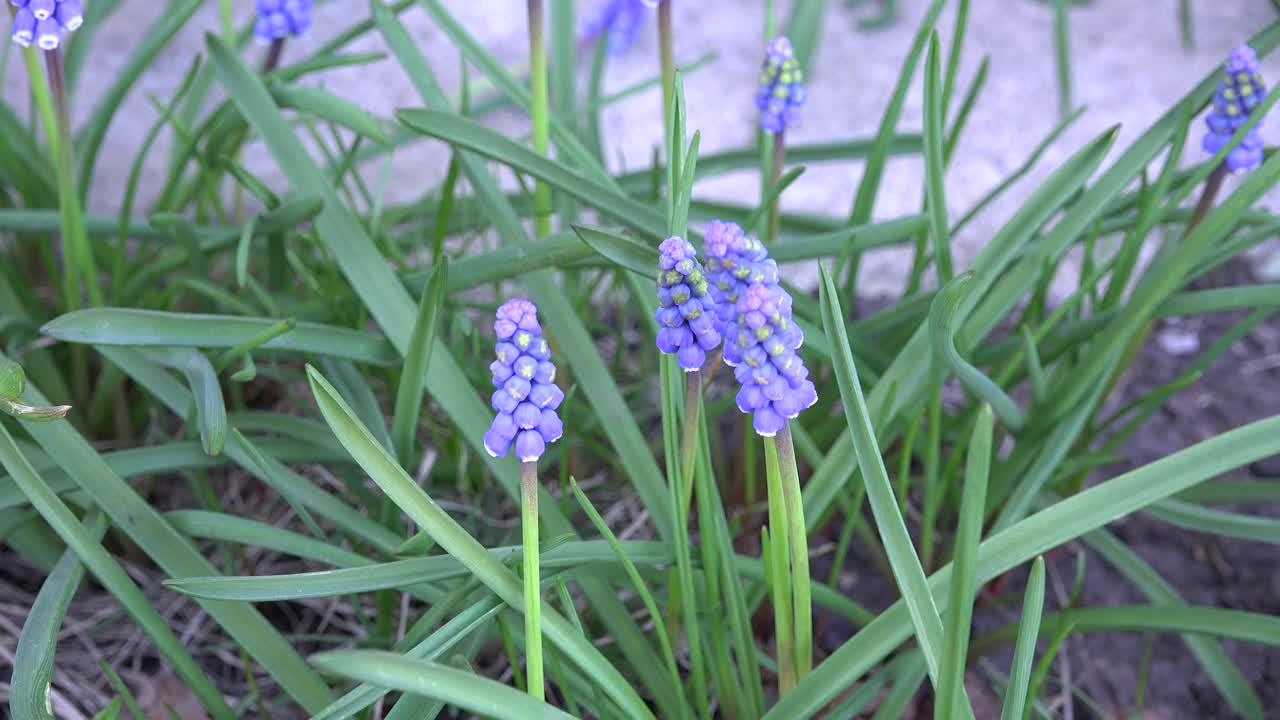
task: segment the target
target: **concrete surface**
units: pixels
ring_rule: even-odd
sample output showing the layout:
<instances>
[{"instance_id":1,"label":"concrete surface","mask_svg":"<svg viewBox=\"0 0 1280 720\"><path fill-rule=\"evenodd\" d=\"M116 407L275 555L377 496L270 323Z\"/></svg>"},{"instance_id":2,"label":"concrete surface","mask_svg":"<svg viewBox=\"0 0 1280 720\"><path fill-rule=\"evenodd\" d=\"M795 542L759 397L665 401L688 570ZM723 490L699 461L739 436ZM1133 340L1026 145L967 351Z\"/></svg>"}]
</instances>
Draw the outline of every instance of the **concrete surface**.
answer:
<instances>
[{"instance_id":1,"label":"concrete surface","mask_svg":"<svg viewBox=\"0 0 1280 720\"><path fill-rule=\"evenodd\" d=\"M1071 12L1075 100L1089 111L1052 147L1031 175L975 220L956 242L957 264L964 264L1060 160L1114 123L1123 126L1116 147L1123 149L1237 44L1278 17L1270 0L1195 1L1196 50L1182 49L1173 1L1096 0ZM946 178L948 207L955 218L1021 163L1058 120L1050 6L1039 0L973 0L958 88L966 88L983 55L992 57L988 81ZM851 11L842 0L829 0L829 10L809 80L809 101L802 123L788 136L795 144L873 135L928 2L901 0L902 15L890 29L858 31L855 20L877 11L873 0ZM743 0L676 0L677 61L689 61L712 49L719 60L686 78L691 129L701 129L704 153L740 147L752 142L755 118L752 98L762 52L762 2ZM216 3L210 0L146 76L112 125L98 165L92 206L99 211L118 207L125 175L156 113L145 98L148 92L167 99L207 32L218 28ZM127 0L102 32L75 107L83 116L123 64L143 29L164 9L154 0ZM661 136L657 90L630 98L605 112L604 131L616 167L643 167ZM446 7L510 66L525 63L524 4L514 0L447 0ZM316 81L385 118L396 108L421 104L400 67L389 59L371 66L328 73ZM786 208L847 217L861 169L855 162L812 167L785 195ZM424 142L396 154L390 196L412 198L442 178L448 155L439 143ZM876 218L889 218L920 209L922 161L915 157L891 161L876 207ZM449 88L456 86L459 56L420 8L413 8L402 16ZM617 90L654 73L657 61L656 24L651 21L631 51L608 68L607 87ZM861 288L869 294L900 289L910 261L906 251L879 251L864 261ZM329 28L367 16L367 5L357 0L334 0L316 9L316 34L287 49L286 60L320 44ZM745 173L699 184L700 197L740 200L757 196L757 179ZM920 129L922 85L919 71L899 126L907 132ZM153 153L146 166L143 198L159 193L165 154ZM25 82L15 57L5 81L6 98L20 106ZM510 111L490 118L504 132L524 133L524 120ZM361 52L383 50L380 36L367 35L349 49ZM250 165L277 179L269 156L250 156ZM954 1L940 20L945 46L954 20ZM1280 62L1268 59L1263 72L1273 82L1280 77ZM1187 159L1198 159L1199 118ZM581 0L578 12L589 12L600 0ZM252 12L252 0L238 0L244 16ZM777 14L785 20L790 3L780 0ZM1060 295L1072 286L1066 279L1054 289ZM1278 120L1263 131L1273 136Z\"/></svg>"}]
</instances>

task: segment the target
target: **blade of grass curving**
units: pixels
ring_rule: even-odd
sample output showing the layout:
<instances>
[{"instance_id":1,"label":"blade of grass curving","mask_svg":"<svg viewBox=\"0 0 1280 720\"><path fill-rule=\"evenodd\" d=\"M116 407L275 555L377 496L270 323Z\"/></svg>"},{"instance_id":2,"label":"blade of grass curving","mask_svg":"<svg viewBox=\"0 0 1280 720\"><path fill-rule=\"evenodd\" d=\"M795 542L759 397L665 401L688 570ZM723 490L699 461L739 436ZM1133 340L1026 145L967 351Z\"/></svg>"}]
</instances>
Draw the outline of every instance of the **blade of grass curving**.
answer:
<instances>
[{"instance_id":1,"label":"blade of grass curving","mask_svg":"<svg viewBox=\"0 0 1280 720\"><path fill-rule=\"evenodd\" d=\"M1280 646L1280 618L1267 614L1221 608L1183 605L1132 605L1080 608L1045 615L1041 631L1042 636L1065 621L1070 623L1073 633L1124 630L1148 630L1197 634L1271 646ZM975 652L1013 639L1020 627L1011 623L974 642Z\"/></svg>"},{"instance_id":2,"label":"blade of grass curving","mask_svg":"<svg viewBox=\"0 0 1280 720\"><path fill-rule=\"evenodd\" d=\"M429 661L412 659L395 653L362 650L348 650L323 653L311 657L312 664L331 674L351 678L383 687L434 698L486 717L503 720L574 720L572 716L507 685L467 672Z\"/></svg>"},{"instance_id":3,"label":"blade of grass curving","mask_svg":"<svg viewBox=\"0 0 1280 720\"><path fill-rule=\"evenodd\" d=\"M933 356L939 368L952 372L965 388L992 407L1003 423L1011 432L1018 433L1026 426L1026 417L1014 401L992 380L961 357L955 347L956 313L974 276L971 271L950 281L938 291L930 307L929 320L929 332L933 348Z\"/></svg>"},{"instance_id":4,"label":"blade of grass curving","mask_svg":"<svg viewBox=\"0 0 1280 720\"><path fill-rule=\"evenodd\" d=\"M448 257L438 257L435 261L420 300L419 311L411 336L409 350L406 355L393 411L392 438L402 465L410 466L414 457L414 439L423 403L426 377L437 332L437 320L443 311L449 268Z\"/></svg>"},{"instance_id":5,"label":"blade of grass curving","mask_svg":"<svg viewBox=\"0 0 1280 720\"><path fill-rule=\"evenodd\" d=\"M155 347L144 351L149 359L166 367L177 370L183 374L191 390L199 433L204 451L209 455L220 455L226 442L227 426L226 410L217 376L212 364L204 353L190 348Z\"/></svg>"},{"instance_id":6,"label":"blade of grass curving","mask_svg":"<svg viewBox=\"0 0 1280 720\"><path fill-rule=\"evenodd\" d=\"M48 695L52 678L57 641L69 606L83 578L85 569L74 549L67 549L44 581L27 614L13 656L13 672L9 682L9 707L14 720L54 720L48 705ZM96 511L84 520L84 530L86 538L100 543L107 528L106 518Z\"/></svg>"},{"instance_id":7,"label":"blade of grass curving","mask_svg":"<svg viewBox=\"0 0 1280 720\"><path fill-rule=\"evenodd\" d=\"M251 546L343 567L354 567L373 564L370 560L353 552L334 546L329 540L310 538L295 532L250 519L219 512L200 510L179 510L165 513L165 519L178 531L189 537L224 541Z\"/></svg>"},{"instance_id":8,"label":"blade of grass curving","mask_svg":"<svg viewBox=\"0 0 1280 720\"><path fill-rule=\"evenodd\" d=\"M180 313L124 308L96 308L66 313L45 324L41 332L63 341L99 345L148 346L233 347L249 341L278 323L275 319ZM309 354L329 355L382 366L392 365L398 361L395 349L383 338L350 329L299 321L293 329L260 346L260 350L278 350Z\"/></svg>"},{"instance_id":9,"label":"blade of grass curving","mask_svg":"<svg viewBox=\"0 0 1280 720\"><path fill-rule=\"evenodd\" d=\"M150 26L137 34L142 41L135 46L125 66L115 75L115 79L91 114L86 124L77 135L74 144L81 161L78 172L81 196L85 198L94 175L97 156L108 129L123 102L147 68L151 67L157 57L202 4L204 0L178 0L169 5Z\"/></svg>"},{"instance_id":10,"label":"blade of grass curving","mask_svg":"<svg viewBox=\"0 0 1280 720\"><path fill-rule=\"evenodd\" d=\"M1143 507L1242 465L1280 452L1280 416L1245 425L1102 483L1028 517L985 540L979 547L977 582L982 584L1047 550L1089 532ZM771 720L809 716L910 637L913 629L909 609L900 601L879 615L813 671L792 693L775 705L765 717ZM944 600L951 569L948 565L930 578L930 587Z\"/></svg>"},{"instance_id":11,"label":"blade of grass curving","mask_svg":"<svg viewBox=\"0 0 1280 720\"><path fill-rule=\"evenodd\" d=\"M102 546L94 533L84 527L71 511L46 485L15 444L7 428L0 424L0 462L23 490L35 508L58 535L121 605L153 643L204 706L215 718L230 720L236 717L211 682L162 618L127 574ZM45 428L68 427L64 421L40 426Z\"/></svg>"},{"instance_id":12,"label":"blade of grass curving","mask_svg":"<svg viewBox=\"0 0 1280 720\"><path fill-rule=\"evenodd\" d=\"M523 596L520 582L513 573L493 557L472 537L446 514L394 461L359 422L329 383L312 368L308 367L308 374L316 400L327 422L356 461L391 499L421 527L429 532L446 552L455 557L509 605L517 610L523 607ZM542 611L543 633L582 671L596 680L621 708L639 718L654 717L634 689L591 643L583 639L560 614L544 601Z\"/></svg>"},{"instance_id":13,"label":"blade of grass curving","mask_svg":"<svg viewBox=\"0 0 1280 720\"><path fill-rule=\"evenodd\" d=\"M850 350L836 287L825 267L820 265L821 276L820 297L824 327L832 347L832 362L844 405L847 423L857 451L858 463L865 480L866 492L897 583L910 614L915 633L936 686L939 680L939 660L943 639L942 623L913 544L901 515L879 450Z\"/></svg>"},{"instance_id":14,"label":"blade of grass curving","mask_svg":"<svg viewBox=\"0 0 1280 720\"><path fill-rule=\"evenodd\" d=\"M980 411L966 453L966 472L956 536L950 594L951 601L948 605L935 717L940 720L957 717L960 704L969 702L965 690L965 665L973 612L977 551L980 541L985 513L986 491L991 459L993 426L991 407L984 405Z\"/></svg>"},{"instance_id":15,"label":"blade of grass curving","mask_svg":"<svg viewBox=\"0 0 1280 720\"><path fill-rule=\"evenodd\" d=\"M1027 582L1017 636L1016 646L1001 716L1001 720L1021 720L1026 716L1024 711L1035 655L1036 641L1040 632L1045 590L1045 566L1043 557L1036 557Z\"/></svg>"},{"instance_id":16,"label":"blade of grass curving","mask_svg":"<svg viewBox=\"0 0 1280 720\"><path fill-rule=\"evenodd\" d=\"M1054 31L1055 61L1058 85L1059 111L1060 115L1066 115L1072 104L1072 82L1070 48L1070 36L1069 13L1071 0L1051 0L1054 7Z\"/></svg>"}]
</instances>

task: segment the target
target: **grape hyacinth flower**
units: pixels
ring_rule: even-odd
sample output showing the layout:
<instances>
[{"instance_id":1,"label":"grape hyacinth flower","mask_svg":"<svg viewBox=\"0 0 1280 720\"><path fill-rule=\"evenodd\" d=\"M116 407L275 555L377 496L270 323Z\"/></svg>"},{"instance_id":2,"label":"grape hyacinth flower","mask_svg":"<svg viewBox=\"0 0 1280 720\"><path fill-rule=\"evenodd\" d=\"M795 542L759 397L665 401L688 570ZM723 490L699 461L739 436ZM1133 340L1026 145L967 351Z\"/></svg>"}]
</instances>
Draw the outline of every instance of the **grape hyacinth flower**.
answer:
<instances>
[{"instance_id":1,"label":"grape hyacinth flower","mask_svg":"<svg viewBox=\"0 0 1280 720\"><path fill-rule=\"evenodd\" d=\"M511 299L498 308L494 325L497 358L490 366L495 391L492 396L492 406L498 413L484 437L484 446L492 457L504 457L514 443L517 457L524 463L535 463L544 453L546 445L559 439L563 432L563 425L556 411L565 395L555 383L556 367L549 359L550 350L537 319L537 309L532 302L522 299Z\"/></svg>"},{"instance_id":2,"label":"grape hyacinth flower","mask_svg":"<svg viewBox=\"0 0 1280 720\"><path fill-rule=\"evenodd\" d=\"M14 16L11 34L11 38L22 47L29 47L33 42L42 50L50 51L59 47L64 34L76 30L83 22L83 10L78 0L10 0L11 4L18 8Z\"/></svg>"},{"instance_id":3,"label":"grape hyacinth flower","mask_svg":"<svg viewBox=\"0 0 1280 720\"><path fill-rule=\"evenodd\" d=\"M659 306L655 316L661 327L655 342L663 353L676 354L680 367L686 372L698 372L706 362L706 353L720 345L721 336L716 327L716 306L703 270L692 244L676 235L663 241L660 246L658 289Z\"/></svg>"},{"instance_id":4,"label":"grape hyacinth flower","mask_svg":"<svg viewBox=\"0 0 1280 720\"><path fill-rule=\"evenodd\" d=\"M601 6L581 23L580 34L584 41L589 41L603 33L608 32L608 51L610 55L619 56L625 53L635 41L648 15L648 11L658 6L661 0L606 0Z\"/></svg>"},{"instance_id":5,"label":"grape hyacinth flower","mask_svg":"<svg viewBox=\"0 0 1280 720\"><path fill-rule=\"evenodd\" d=\"M743 385L736 398L741 412L753 414L753 428L762 437L772 437L783 429L787 419L794 418L817 401L816 390L797 351L803 343L803 333L792 317L792 298L778 284L757 282L748 287L736 303L737 321L726 332L724 360L735 368L735 378Z\"/></svg>"},{"instance_id":6,"label":"grape hyacinth flower","mask_svg":"<svg viewBox=\"0 0 1280 720\"><path fill-rule=\"evenodd\" d=\"M757 239L746 234L740 226L732 222L714 220L706 226L704 249L711 297L715 303L716 315L716 328L722 337L727 336L726 325L735 322L737 317L736 304L741 294L753 283L778 283L778 267L768 256L764 245Z\"/></svg>"},{"instance_id":7,"label":"grape hyacinth flower","mask_svg":"<svg viewBox=\"0 0 1280 720\"><path fill-rule=\"evenodd\" d=\"M311 14L314 0L255 0L258 17L254 27L254 37L260 44L268 44L291 35L296 37L304 35L310 28L312 23Z\"/></svg>"},{"instance_id":8,"label":"grape hyacinth flower","mask_svg":"<svg viewBox=\"0 0 1280 720\"><path fill-rule=\"evenodd\" d=\"M1202 148L1209 153L1215 153L1227 144L1234 132L1249 120L1253 110L1267 95L1259 72L1260 68L1255 51L1247 45L1240 45L1230 53L1226 66L1224 79L1220 83L1213 99L1213 105L1206 119L1207 131L1203 139ZM1259 124L1249 131L1240 144L1228 153L1225 163L1232 172L1241 173L1257 168L1261 163L1263 155Z\"/></svg>"},{"instance_id":9,"label":"grape hyacinth flower","mask_svg":"<svg viewBox=\"0 0 1280 720\"><path fill-rule=\"evenodd\" d=\"M763 131L771 133L780 133L799 120L799 107L804 104L807 94L803 84L803 73L796 59L789 38L779 35L768 44L755 103L761 112L760 124Z\"/></svg>"}]
</instances>

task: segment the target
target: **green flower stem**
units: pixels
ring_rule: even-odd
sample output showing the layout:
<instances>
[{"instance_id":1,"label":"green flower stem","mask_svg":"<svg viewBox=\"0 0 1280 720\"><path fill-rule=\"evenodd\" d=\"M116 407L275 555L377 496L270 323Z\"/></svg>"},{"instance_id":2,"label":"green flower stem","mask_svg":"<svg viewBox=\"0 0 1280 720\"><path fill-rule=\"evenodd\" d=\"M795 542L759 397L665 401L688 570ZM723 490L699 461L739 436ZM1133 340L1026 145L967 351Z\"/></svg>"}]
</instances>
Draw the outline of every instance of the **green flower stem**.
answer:
<instances>
[{"instance_id":1,"label":"green flower stem","mask_svg":"<svg viewBox=\"0 0 1280 720\"><path fill-rule=\"evenodd\" d=\"M531 107L533 130L533 145L536 152L545 156L549 151L549 115L548 78L543 5L542 0L528 0L528 26L530 57ZM552 205L550 187L540 178L535 184L535 227L538 238L549 236L551 230L550 219Z\"/></svg>"},{"instance_id":2,"label":"green flower stem","mask_svg":"<svg viewBox=\"0 0 1280 720\"><path fill-rule=\"evenodd\" d=\"M527 689L529 694L540 700L545 699L542 645L538 510L537 462L521 462L520 469L522 504L523 587L524 591Z\"/></svg>"},{"instance_id":3,"label":"green flower stem","mask_svg":"<svg viewBox=\"0 0 1280 720\"><path fill-rule=\"evenodd\" d=\"M785 129L773 135L772 146L772 158L770 164L770 181L767 188L771 195L778 184L781 178L786 156L785 141ZM769 205L768 220L766 231L765 244L770 245L776 242L779 233L780 217L780 195L774 195Z\"/></svg>"},{"instance_id":4,"label":"green flower stem","mask_svg":"<svg viewBox=\"0 0 1280 720\"><path fill-rule=\"evenodd\" d=\"M221 28L224 41L231 45L235 40L234 11L232 0L219 0L219 7Z\"/></svg>"},{"instance_id":5,"label":"green flower stem","mask_svg":"<svg viewBox=\"0 0 1280 720\"><path fill-rule=\"evenodd\" d=\"M104 304L83 218L75 175L69 113L69 102L65 82L61 51L57 49L45 52L49 94L52 99L57 133L52 141L58 185L65 272L68 278L64 288L65 311L80 309L80 293L79 282L83 282L90 305L98 307ZM38 82L32 82L33 89L41 86Z\"/></svg>"},{"instance_id":6,"label":"green flower stem","mask_svg":"<svg viewBox=\"0 0 1280 720\"><path fill-rule=\"evenodd\" d=\"M670 122L670 110L673 99L674 89L674 52L672 0L661 0L658 9L658 25L661 81L663 104L662 115L664 119L665 136L669 137L671 133Z\"/></svg>"},{"instance_id":7,"label":"green flower stem","mask_svg":"<svg viewBox=\"0 0 1280 720\"><path fill-rule=\"evenodd\" d=\"M767 436L764 440L769 524L766 559L770 571L769 586L774 610L776 651L779 677L779 695L784 696L794 688L798 682L794 641L795 637L792 608L792 592L793 578L791 565L792 553L790 546L791 534L785 498L777 438Z\"/></svg>"},{"instance_id":8,"label":"green flower stem","mask_svg":"<svg viewBox=\"0 0 1280 720\"><path fill-rule=\"evenodd\" d=\"M793 628L795 634L794 651L796 682L801 681L812 667L812 614L808 547L802 497L794 446L789 423L776 435L775 442L781 476L781 486L788 530L791 569L792 607L794 615Z\"/></svg>"},{"instance_id":9,"label":"green flower stem","mask_svg":"<svg viewBox=\"0 0 1280 720\"><path fill-rule=\"evenodd\" d=\"M685 420L681 438L680 457L683 509L687 512L691 502L694 480L694 465L698 447L702 388L701 371L685 372L686 390L684 412Z\"/></svg>"}]
</instances>

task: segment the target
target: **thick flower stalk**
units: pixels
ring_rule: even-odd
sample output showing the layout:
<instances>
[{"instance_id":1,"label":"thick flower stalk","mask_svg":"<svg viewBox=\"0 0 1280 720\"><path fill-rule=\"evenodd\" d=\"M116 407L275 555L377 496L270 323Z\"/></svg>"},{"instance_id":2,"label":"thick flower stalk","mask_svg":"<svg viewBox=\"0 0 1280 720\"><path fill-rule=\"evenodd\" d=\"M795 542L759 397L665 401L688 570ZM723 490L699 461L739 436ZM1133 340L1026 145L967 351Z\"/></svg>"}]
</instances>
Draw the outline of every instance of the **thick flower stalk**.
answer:
<instances>
[{"instance_id":1,"label":"thick flower stalk","mask_svg":"<svg viewBox=\"0 0 1280 720\"><path fill-rule=\"evenodd\" d=\"M312 19L313 0L256 0L256 6L258 17L254 27L254 37L260 44L269 44L277 40L281 40L289 36L302 36L311 28Z\"/></svg>"},{"instance_id":2,"label":"thick flower stalk","mask_svg":"<svg viewBox=\"0 0 1280 720\"><path fill-rule=\"evenodd\" d=\"M651 10L659 5L660 0L605 0L592 15L586 17L580 26L579 33L584 40L589 41L607 32L608 51L611 55L618 56L624 54L634 43Z\"/></svg>"},{"instance_id":3,"label":"thick flower stalk","mask_svg":"<svg viewBox=\"0 0 1280 720\"><path fill-rule=\"evenodd\" d=\"M1231 52L1226 65L1224 78L1220 83L1213 99L1213 105L1206 119L1207 131L1201 144L1207 153L1216 153L1230 140L1235 131L1248 121L1253 111L1265 98L1266 90L1259 72L1260 66L1255 51L1247 45L1240 45ZM1247 172L1260 166L1263 155L1260 123L1250 130L1240 144L1229 152L1225 161L1228 168L1235 173Z\"/></svg>"},{"instance_id":4,"label":"thick flower stalk","mask_svg":"<svg viewBox=\"0 0 1280 720\"><path fill-rule=\"evenodd\" d=\"M773 39L767 47L755 103L761 112L760 124L763 130L770 133L779 133L799 120L799 108L804 104L807 94L803 84L803 73L795 56L789 39L783 35Z\"/></svg>"},{"instance_id":5,"label":"thick flower stalk","mask_svg":"<svg viewBox=\"0 0 1280 720\"><path fill-rule=\"evenodd\" d=\"M58 48L64 35L77 29L83 22L82 6L78 0L10 0L11 4L18 8L14 16L11 34L12 39L21 46L27 47L34 43L41 49L48 51Z\"/></svg>"},{"instance_id":6,"label":"thick flower stalk","mask_svg":"<svg viewBox=\"0 0 1280 720\"><path fill-rule=\"evenodd\" d=\"M491 363L492 381L496 389L492 396L492 406L498 414L484 437L485 448L493 457L504 457L513 445L520 462L536 462L545 452L546 445L560 439L564 428L556 411L564 397L564 393L555 383L556 367L549 359L551 351L538 322L536 306L528 300L511 299L498 308L493 328L497 339L496 360Z\"/></svg>"},{"instance_id":7,"label":"thick flower stalk","mask_svg":"<svg viewBox=\"0 0 1280 720\"><path fill-rule=\"evenodd\" d=\"M717 328L716 303L693 245L680 237L670 237L660 244L658 291L659 306L655 316L661 327L655 340L662 353L675 354L681 368L686 372L698 372L706 362L706 354L721 344L721 336Z\"/></svg>"}]
</instances>

